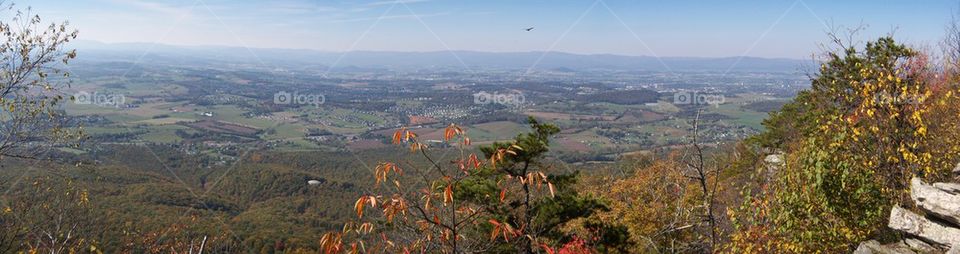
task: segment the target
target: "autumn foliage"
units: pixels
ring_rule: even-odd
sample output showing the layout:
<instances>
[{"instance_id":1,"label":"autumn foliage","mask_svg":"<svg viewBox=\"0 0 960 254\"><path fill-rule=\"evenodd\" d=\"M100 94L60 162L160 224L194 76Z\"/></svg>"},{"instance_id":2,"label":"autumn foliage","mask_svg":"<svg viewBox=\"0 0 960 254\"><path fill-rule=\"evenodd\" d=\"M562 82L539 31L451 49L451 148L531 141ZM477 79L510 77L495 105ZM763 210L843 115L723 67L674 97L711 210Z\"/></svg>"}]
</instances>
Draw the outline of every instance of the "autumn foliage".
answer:
<instances>
[{"instance_id":1,"label":"autumn foliage","mask_svg":"<svg viewBox=\"0 0 960 254\"><path fill-rule=\"evenodd\" d=\"M605 198L609 208L581 222L582 229L577 231L595 232L601 234L611 234L609 227L623 227L628 232L627 241L620 244L625 246L613 246L604 250L611 253L624 252L635 253L651 252L655 253L662 252L672 253L690 251L690 244L697 242L696 226L703 221L696 210L700 195L696 186L683 173L684 164L680 163L679 153L674 153L668 156L654 160L647 165L638 165L633 175L620 179L603 178L601 181L610 183L593 185L589 191ZM582 232L585 236L590 234Z\"/></svg>"},{"instance_id":2,"label":"autumn foliage","mask_svg":"<svg viewBox=\"0 0 960 254\"><path fill-rule=\"evenodd\" d=\"M697 118L694 122L693 149L675 149L634 170L635 174L622 177L601 177L582 188L582 193L599 199L592 201L568 187L571 183L549 173L555 169L543 161L550 136L560 132L556 127L531 120L532 133L520 135L513 141L479 148L483 155L474 154L464 128L450 124L443 137L457 155L448 165L435 157L413 131L403 128L394 134L393 141L426 159L426 164L383 162L376 167L374 190L356 200L355 209L359 220L323 237L324 252L411 252L588 253L595 250L610 253L667 252L796 253L818 252L849 252L858 242L871 238L895 237L884 228L890 207L905 200L908 180L915 176L936 180L946 178L960 156L960 118L957 77L936 66L922 53L884 37L860 47L847 46L826 54L818 72L810 78L812 86L765 121L767 131L738 145L736 151L712 151L709 157L697 139ZM761 161L768 154L780 154L781 165ZM377 211L379 222L369 221L369 210Z\"/></svg>"},{"instance_id":3,"label":"autumn foliage","mask_svg":"<svg viewBox=\"0 0 960 254\"><path fill-rule=\"evenodd\" d=\"M729 246L729 251L762 253L771 251L803 253L813 251L846 252L865 239L884 236L887 213L892 206L905 200L909 178L916 176L932 179L944 179L960 157L955 124L959 118L955 111L957 86L946 83L924 54L896 42L888 37L869 43L862 49L847 46L838 52L829 52L819 72L812 80L812 88L800 94L790 107L797 110L776 117L787 119L809 119L809 121L790 125L796 134L777 143L785 143L786 163L769 181L748 190L748 197L741 208L732 212L739 226ZM784 125L767 125L774 131L781 130Z\"/></svg>"},{"instance_id":4,"label":"autumn foliage","mask_svg":"<svg viewBox=\"0 0 960 254\"><path fill-rule=\"evenodd\" d=\"M543 125L531 119L533 133L521 135L514 142L498 143L481 149L482 155L476 154L466 130L459 126L451 124L444 130L443 141L451 147L446 152L455 154L453 160L448 160L420 139L414 131L404 128L395 132L392 140L394 144L404 146L412 153L420 157L421 161L381 162L374 168L375 183L368 193L359 197L354 206L358 220L346 224L342 231L326 233L320 241L323 253L398 253L402 252L455 253L500 250L507 248L525 249L540 248L539 235L544 231L536 223L535 201L552 197L558 192L550 177L539 162L546 150L549 137L559 132L553 125Z\"/></svg>"}]
</instances>

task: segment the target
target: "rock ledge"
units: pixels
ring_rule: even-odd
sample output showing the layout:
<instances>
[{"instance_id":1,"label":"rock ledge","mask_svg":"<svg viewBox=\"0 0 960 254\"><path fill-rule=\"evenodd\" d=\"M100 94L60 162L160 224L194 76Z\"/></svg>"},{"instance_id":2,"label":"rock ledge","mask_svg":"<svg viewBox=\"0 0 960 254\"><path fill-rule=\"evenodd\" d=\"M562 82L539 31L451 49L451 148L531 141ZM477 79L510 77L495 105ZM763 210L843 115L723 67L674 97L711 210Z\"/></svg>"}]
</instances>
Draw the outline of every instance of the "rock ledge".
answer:
<instances>
[{"instance_id":1,"label":"rock ledge","mask_svg":"<svg viewBox=\"0 0 960 254\"><path fill-rule=\"evenodd\" d=\"M906 234L907 238L902 241L885 245L873 240L861 243L854 253L861 254L876 253L880 254L921 253L953 253L960 254L960 184L950 183L941 183L927 184L914 177L911 181L911 198L918 208L922 211L922 215L913 212L905 208L898 206L892 208L889 220L888 227Z\"/></svg>"}]
</instances>

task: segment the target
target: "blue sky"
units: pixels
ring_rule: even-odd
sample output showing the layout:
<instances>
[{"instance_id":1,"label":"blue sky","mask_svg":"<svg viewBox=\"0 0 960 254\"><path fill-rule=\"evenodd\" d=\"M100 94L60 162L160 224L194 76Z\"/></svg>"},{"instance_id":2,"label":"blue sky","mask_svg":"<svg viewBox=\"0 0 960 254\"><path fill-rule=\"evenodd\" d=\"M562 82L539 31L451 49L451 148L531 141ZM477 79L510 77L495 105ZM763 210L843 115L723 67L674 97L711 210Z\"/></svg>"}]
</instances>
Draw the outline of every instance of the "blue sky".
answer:
<instances>
[{"instance_id":1,"label":"blue sky","mask_svg":"<svg viewBox=\"0 0 960 254\"><path fill-rule=\"evenodd\" d=\"M80 33L80 39L107 42L151 42L180 45L221 45L266 48L298 48L331 51L367 50L412 51L469 50L488 51L559 51L571 53L709 57L741 56L804 58L818 50L818 43L826 41L827 26L848 27L866 23L868 30L860 37L871 38L893 31L898 39L917 46L935 46L942 36L944 26L960 6L958 0L892 1L822 1L818 0L690 1L547 0L284 0L258 1L234 0L28 0L15 2L21 7L30 6L47 21L69 20ZM527 27L536 27L532 32L523 31Z\"/></svg>"}]
</instances>

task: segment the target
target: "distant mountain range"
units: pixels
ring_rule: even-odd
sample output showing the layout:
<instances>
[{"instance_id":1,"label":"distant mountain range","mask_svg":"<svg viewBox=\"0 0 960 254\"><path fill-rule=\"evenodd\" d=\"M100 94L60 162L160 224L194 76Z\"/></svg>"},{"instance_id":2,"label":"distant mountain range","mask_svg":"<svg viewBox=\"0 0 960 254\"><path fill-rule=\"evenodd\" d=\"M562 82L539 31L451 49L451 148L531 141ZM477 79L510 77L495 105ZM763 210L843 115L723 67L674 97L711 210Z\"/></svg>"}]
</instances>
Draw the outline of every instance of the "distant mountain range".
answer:
<instances>
[{"instance_id":1,"label":"distant mountain range","mask_svg":"<svg viewBox=\"0 0 960 254\"><path fill-rule=\"evenodd\" d=\"M809 67L812 62L808 60L777 58L739 57L706 58L700 57L670 57L632 56L605 54L579 54L556 52L498 52L452 51L410 52L375 51L333 52L299 49L277 49L216 46L182 46L142 43L121 43L111 44L89 41L79 41L70 45L78 50L81 60L100 61L141 61L181 65L196 62L202 63L219 62L225 64L246 64L288 68L321 68L336 64L336 71L356 71L378 69L405 70L448 68L452 70L462 69L524 69L545 70L567 72L594 70L615 70L661 72L669 71L682 72L791 72L801 72L803 67Z\"/></svg>"}]
</instances>

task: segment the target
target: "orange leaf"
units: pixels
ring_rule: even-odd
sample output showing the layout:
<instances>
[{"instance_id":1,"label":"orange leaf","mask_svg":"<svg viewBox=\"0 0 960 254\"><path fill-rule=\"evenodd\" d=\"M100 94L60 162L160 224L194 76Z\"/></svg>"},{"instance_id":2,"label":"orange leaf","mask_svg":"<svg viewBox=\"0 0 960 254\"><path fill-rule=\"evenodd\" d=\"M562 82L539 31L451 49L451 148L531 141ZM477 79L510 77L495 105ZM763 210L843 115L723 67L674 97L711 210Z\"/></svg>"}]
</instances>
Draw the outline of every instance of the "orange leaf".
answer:
<instances>
[{"instance_id":1,"label":"orange leaf","mask_svg":"<svg viewBox=\"0 0 960 254\"><path fill-rule=\"evenodd\" d=\"M548 246L548 245L544 243L540 245L547 253L548 254L554 254L556 253L554 249Z\"/></svg>"},{"instance_id":2,"label":"orange leaf","mask_svg":"<svg viewBox=\"0 0 960 254\"><path fill-rule=\"evenodd\" d=\"M362 218L364 210L364 205L366 202L367 196L362 196L356 201L355 205L355 209L358 216Z\"/></svg>"},{"instance_id":3,"label":"orange leaf","mask_svg":"<svg viewBox=\"0 0 960 254\"><path fill-rule=\"evenodd\" d=\"M340 234L330 232L323 235L321 242L321 247L325 254L340 253L342 250L342 243L341 239L342 239Z\"/></svg>"},{"instance_id":4,"label":"orange leaf","mask_svg":"<svg viewBox=\"0 0 960 254\"><path fill-rule=\"evenodd\" d=\"M402 139L405 128L401 128L394 133L393 138L393 144L400 144Z\"/></svg>"},{"instance_id":5,"label":"orange leaf","mask_svg":"<svg viewBox=\"0 0 960 254\"><path fill-rule=\"evenodd\" d=\"M481 163L476 154L472 154L469 156L468 163L469 163L474 167L472 168L477 169L479 168Z\"/></svg>"},{"instance_id":6,"label":"orange leaf","mask_svg":"<svg viewBox=\"0 0 960 254\"><path fill-rule=\"evenodd\" d=\"M501 223L493 219L490 219L489 221L494 227L491 232L491 240L494 240L499 235L501 228Z\"/></svg>"},{"instance_id":7,"label":"orange leaf","mask_svg":"<svg viewBox=\"0 0 960 254\"><path fill-rule=\"evenodd\" d=\"M453 202L453 194L452 185L447 185L444 192L444 203L448 203Z\"/></svg>"},{"instance_id":8,"label":"orange leaf","mask_svg":"<svg viewBox=\"0 0 960 254\"><path fill-rule=\"evenodd\" d=\"M453 138L457 133L457 128L454 124L450 124L445 130L444 135L444 140L449 140Z\"/></svg>"},{"instance_id":9,"label":"orange leaf","mask_svg":"<svg viewBox=\"0 0 960 254\"><path fill-rule=\"evenodd\" d=\"M504 240L509 242L509 236L515 234L513 227L508 224L510 223L503 223L503 232Z\"/></svg>"}]
</instances>

